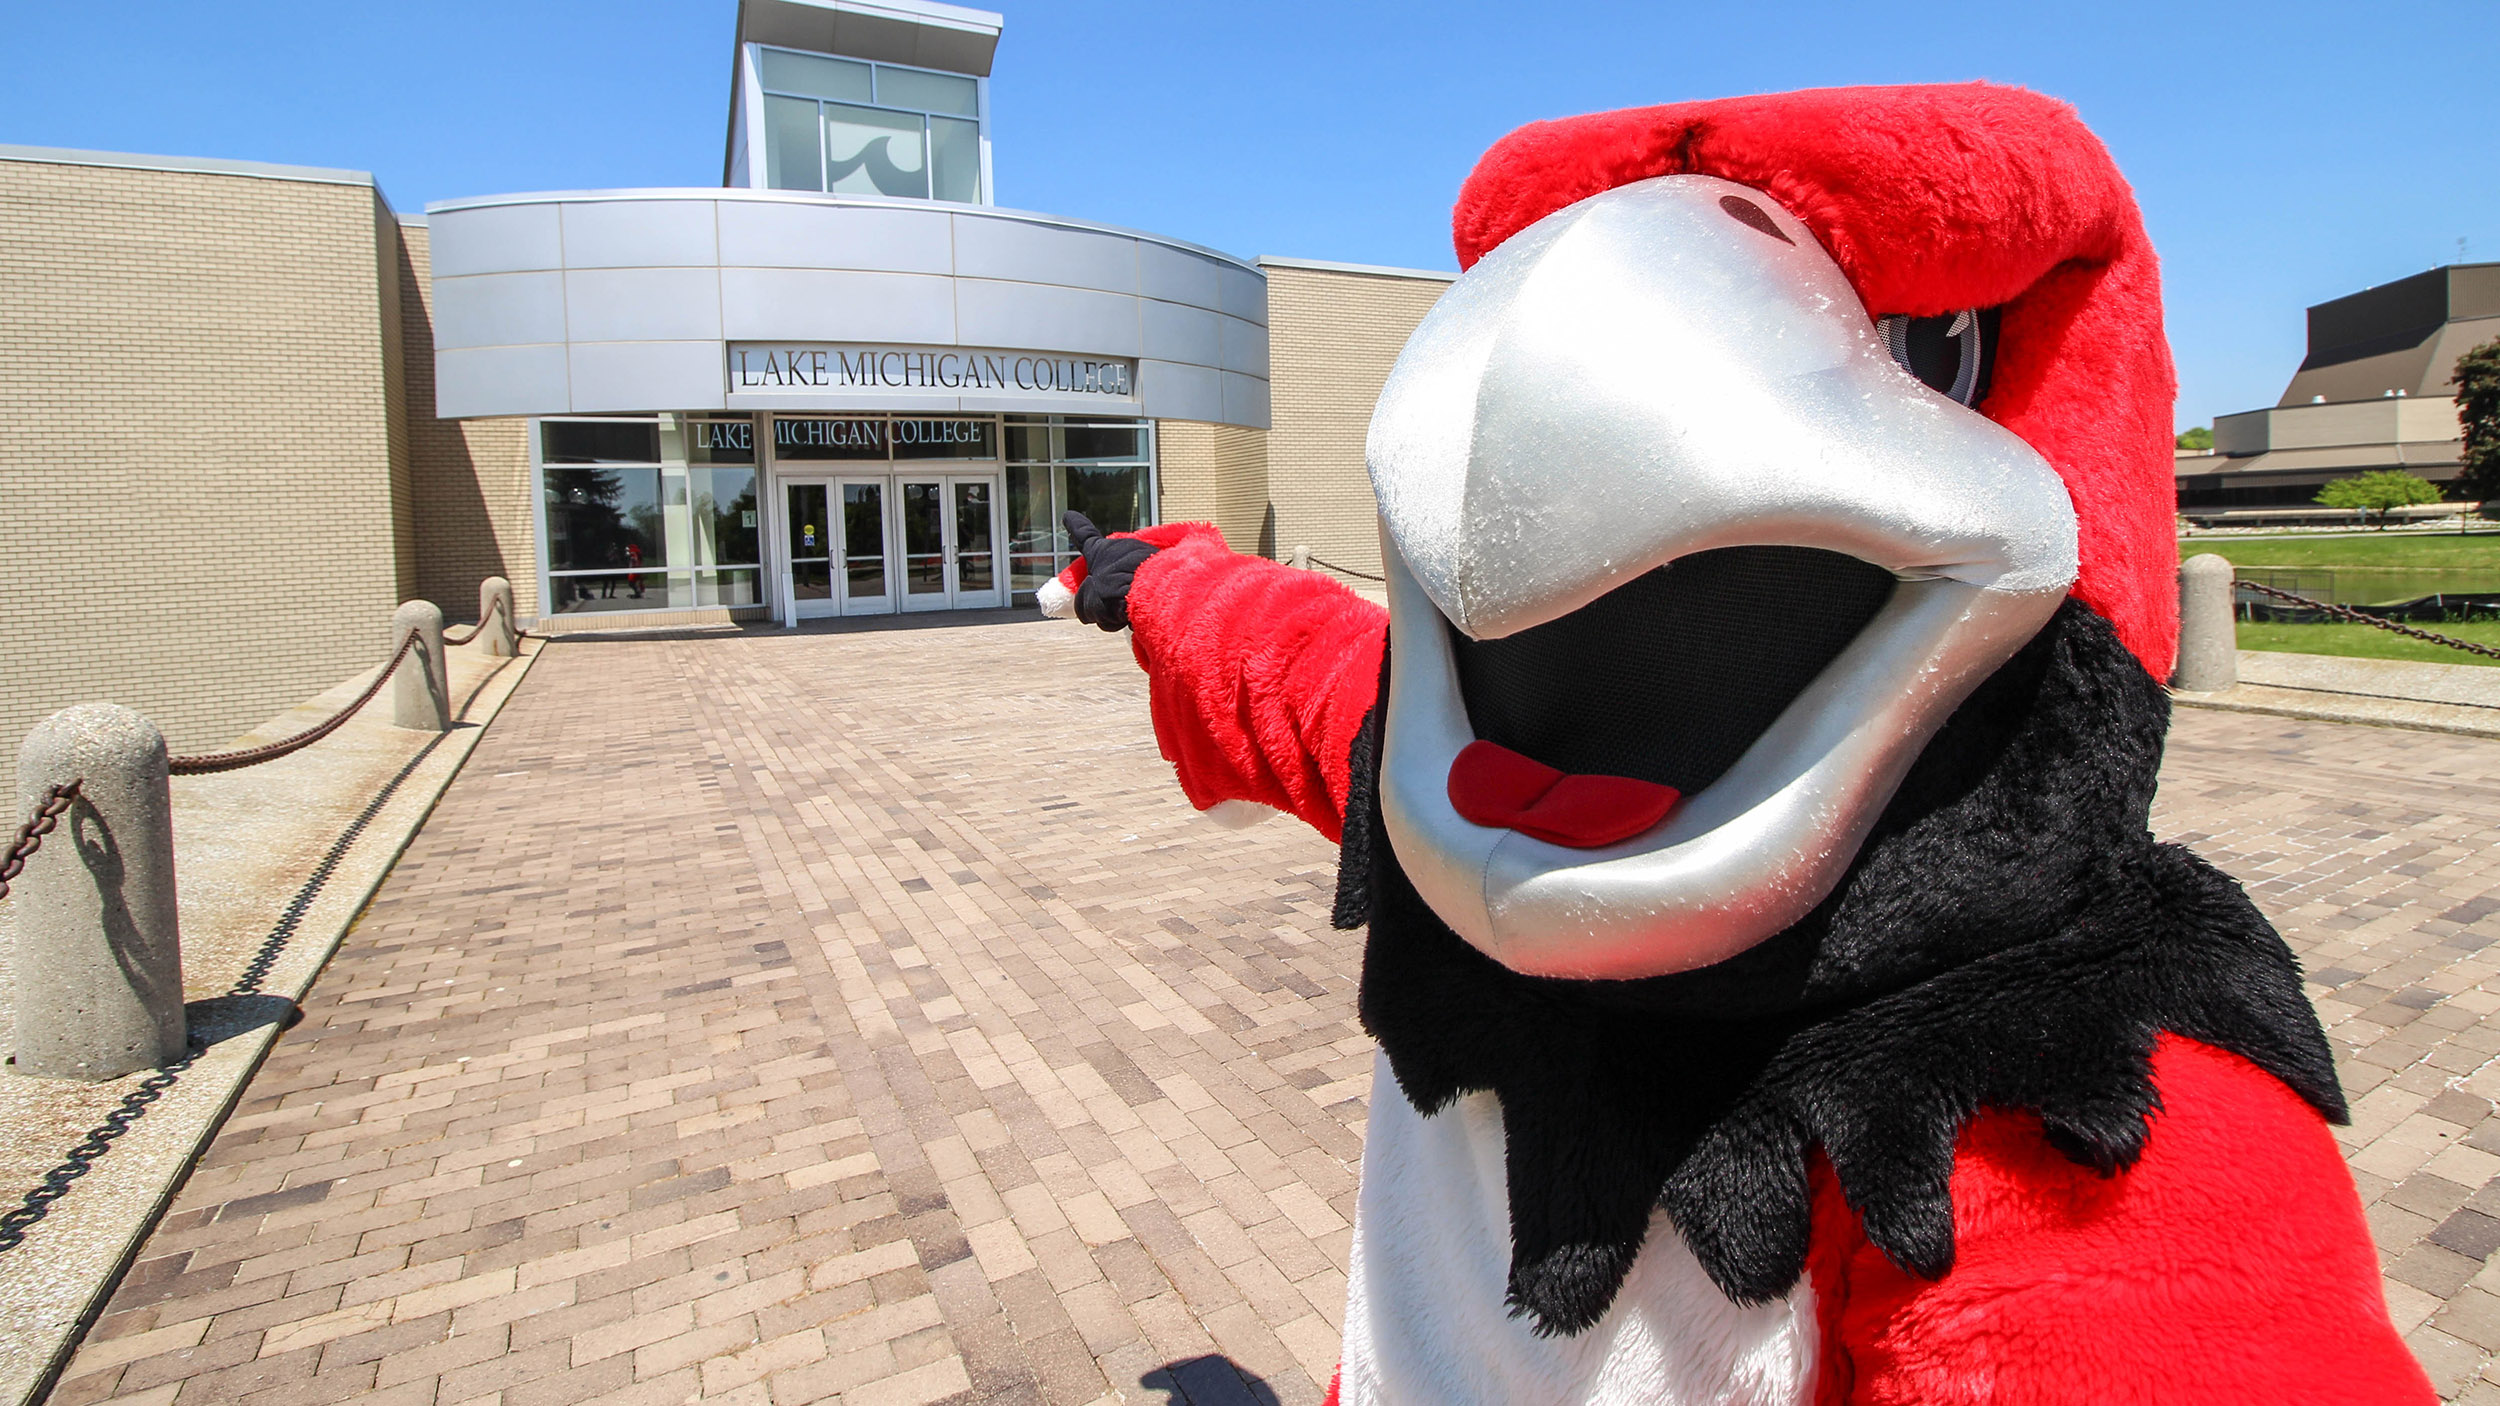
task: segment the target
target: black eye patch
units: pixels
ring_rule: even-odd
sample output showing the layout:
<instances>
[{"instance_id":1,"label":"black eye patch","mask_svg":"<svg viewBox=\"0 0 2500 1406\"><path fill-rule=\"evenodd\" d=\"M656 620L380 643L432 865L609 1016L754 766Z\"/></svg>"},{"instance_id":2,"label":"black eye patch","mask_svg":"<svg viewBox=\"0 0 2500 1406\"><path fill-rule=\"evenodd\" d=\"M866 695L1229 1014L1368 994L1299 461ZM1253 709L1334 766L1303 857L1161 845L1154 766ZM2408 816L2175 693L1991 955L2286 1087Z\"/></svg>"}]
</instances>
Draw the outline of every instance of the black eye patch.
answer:
<instances>
[{"instance_id":1,"label":"black eye patch","mask_svg":"<svg viewBox=\"0 0 2500 1406\"><path fill-rule=\"evenodd\" d=\"M2001 320L2001 308L1985 308L1927 317L1892 315L1878 319L1878 330L1895 362L1928 386L1966 406L1978 406L1990 388Z\"/></svg>"}]
</instances>

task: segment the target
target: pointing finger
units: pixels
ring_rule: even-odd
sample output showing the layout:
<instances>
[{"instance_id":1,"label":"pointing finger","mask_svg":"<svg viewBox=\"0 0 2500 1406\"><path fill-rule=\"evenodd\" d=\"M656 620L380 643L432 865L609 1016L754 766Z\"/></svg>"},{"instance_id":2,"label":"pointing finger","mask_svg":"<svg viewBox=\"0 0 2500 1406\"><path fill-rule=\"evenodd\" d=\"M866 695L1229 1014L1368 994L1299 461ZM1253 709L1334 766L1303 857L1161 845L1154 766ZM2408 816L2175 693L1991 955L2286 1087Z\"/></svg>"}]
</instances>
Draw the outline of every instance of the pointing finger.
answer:
<instances>
[{"instance_id":1,"label":"pointing finger","mask_svg":"<svg viewBox=\"0 0 2500 1406\"><path fill-rule=\"evenodd\" d=\"M1072 509L1064 513L1063 522L1076 552L1083 553L1094 542L1101 539L1103 535L1091 520L1082 513Z\"/></svg>"}]
</instances>

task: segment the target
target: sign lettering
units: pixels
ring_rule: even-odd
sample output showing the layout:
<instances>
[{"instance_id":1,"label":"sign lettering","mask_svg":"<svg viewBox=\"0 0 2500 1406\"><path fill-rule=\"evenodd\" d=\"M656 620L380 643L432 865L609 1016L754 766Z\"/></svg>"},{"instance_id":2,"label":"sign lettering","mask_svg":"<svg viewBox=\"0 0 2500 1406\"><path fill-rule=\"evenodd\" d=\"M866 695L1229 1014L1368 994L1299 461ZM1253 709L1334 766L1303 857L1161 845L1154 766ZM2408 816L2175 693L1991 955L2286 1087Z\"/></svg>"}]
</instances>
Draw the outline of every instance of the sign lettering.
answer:
<instances>
[{"instance_id":1,"label":"sign lettering","mask_svg":"<svg viewBox=\"0 0 2500 1406\"><path fill-rule=\"evenodd\" d=\"M1000 396L1088 396L1124 400L1136 397L1134 363L1129 360L1007 350L941 349L846 345L732 343L727 349L726 382L730 396L895 390L969 392Z\"/></svg>"}]
</instances>

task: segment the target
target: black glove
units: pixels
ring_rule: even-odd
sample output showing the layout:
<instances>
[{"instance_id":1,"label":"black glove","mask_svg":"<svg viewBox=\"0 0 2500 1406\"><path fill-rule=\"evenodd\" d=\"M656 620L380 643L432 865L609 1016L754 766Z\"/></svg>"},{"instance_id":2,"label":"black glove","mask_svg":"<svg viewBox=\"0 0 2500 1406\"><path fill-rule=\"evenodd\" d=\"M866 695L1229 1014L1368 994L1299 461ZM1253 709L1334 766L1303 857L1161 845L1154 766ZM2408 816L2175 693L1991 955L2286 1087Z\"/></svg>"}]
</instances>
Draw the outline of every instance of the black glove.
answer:
<instances>
[{"instance_id":1,"label":"black glove","mask_svg":"<svg viewBox=\"0 0 2500 1406\"><path fill-rule=\"evenodd\" d=\"M1070 509L1062 517L1072 543L1087 563L1087 574L1075 593L1073 607L1078 618L1109 633L1128 628L1127 597L1137 568L1159 548L1134 537L1106 537L1085 515Z\"/></svg>"}]
</instances>

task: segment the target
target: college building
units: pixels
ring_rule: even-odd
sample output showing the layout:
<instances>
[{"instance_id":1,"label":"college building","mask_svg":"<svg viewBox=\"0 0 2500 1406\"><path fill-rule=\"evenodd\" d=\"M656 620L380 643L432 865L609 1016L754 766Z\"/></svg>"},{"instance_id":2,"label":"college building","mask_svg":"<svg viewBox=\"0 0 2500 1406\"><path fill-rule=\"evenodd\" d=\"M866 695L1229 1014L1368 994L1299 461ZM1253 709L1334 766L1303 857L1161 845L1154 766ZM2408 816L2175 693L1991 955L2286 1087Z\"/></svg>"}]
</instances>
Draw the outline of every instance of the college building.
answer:
<instances>
[{"instance_id":1,"label":"college building","mask_svg":"<svg viewBox=\"0 0 2500 1406\"><path fill-rule=\"evenodd\" d=\"M2180 510L2193 519L2219 520L2226 514L2311 507L2325 482L2383 469L2405 471L2446 487L2460 474L2463 445L2452 376L2460 355L2500 336L2500 262L2444 266L2311 307L2307 311L2307 354L2275 406L2216 418L2210 452L2180 452L2176 465Z\"/></svg>"},{"instance_id":2,"label":"college building","mask_svg":"<svg viewBox=\"0 0 2500 1406\"><path fill-rule=\"evenodd\" d=\"M1224 253L1169 236L993 205L991 87L1001 16L925 0L741 0L720 186L481 195L397 211L368 174L229 161L0 146L0 476L0 548L13 566L0 590L0 733L14 737L59 706L102 698L142 709L184 750L214 745L380 658L393 604L413 596L471 620L481 579L510 578L530 629L562 631L975 609L1019 603L1069 559L1058 515L1075 507L1111 530L1182 518L1214 521L1238 550L1366 574L1380 569L1362 436L1391 361L1453 274Z\"/></svg>"}]
</instances>

